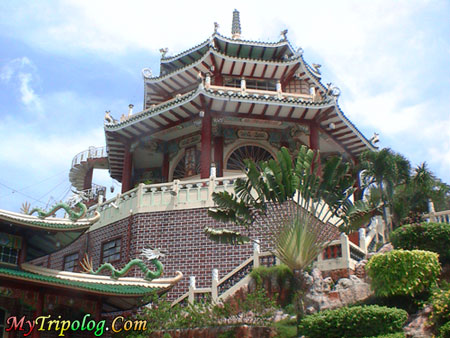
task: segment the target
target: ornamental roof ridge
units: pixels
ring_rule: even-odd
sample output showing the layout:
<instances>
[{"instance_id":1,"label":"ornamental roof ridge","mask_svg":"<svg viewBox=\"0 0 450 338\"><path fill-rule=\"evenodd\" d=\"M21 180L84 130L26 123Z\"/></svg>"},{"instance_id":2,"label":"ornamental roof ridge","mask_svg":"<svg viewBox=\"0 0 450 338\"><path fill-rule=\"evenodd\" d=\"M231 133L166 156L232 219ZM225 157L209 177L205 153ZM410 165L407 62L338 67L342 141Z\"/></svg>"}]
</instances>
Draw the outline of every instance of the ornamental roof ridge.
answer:
<instances>
[{"instance_id":1,"label":"ornamental roof ridge","mask_svg":"<svg viewBox=\"0 0 450 338\"><path fill-rule=\"evenodd\" d=\"M217 32L216 32L211 35L211 37L202 42L197 45L179 53L173 56L167 57L161 57L161 63L169 63L173 61L190 53L200 49L211 43L214 38L217 38L224 41L237 44L235 43L250 45L254 45L264 47L279 47L285 45L287 45L293 54L297 54L288 39L282 39L276 42L267 42L251 40L240 39L234 39L224 36Z\"/></svg>"},{"instance_id":2,"label":"ornamental roof ridge","mask_svg":"<svg viewBox=\"0 0 450 338\"><path fill-rule=\"evenodd\" d=\"M161 63L167 63L173 61L194 51L200 49L205 46L209 44L211 42L211 38L209 38L195 46L188 49L177 54L173 56L163 57L161 57Z\"/></svg>"},{"instance_id":3,"label":"ornamental roof ridge","mask_svg":"<svg viewBox=\"0 0 450 338\"><path fill-rule=\"evenodd\" d=\"M52 230L67 231L86 230L94 223L100 219L100 215L97 211L94 217L81 219L76 221L71 220L68 218L56 218L52 217L44 218L39 218L38 216L28 215L0 209L0 220L2 220L15 223L33 228L51 229Z\"/></svg>"},{"instance_id":4,"label":"ornamental roof ridge","mask_svg":"<svg viewBox=\"0 0 450 338\"><path fill-rule=\"evenodd\" d=\"M295 54L295 50L292 47L292 46L288 40L289 39L280 39L279 41L273 42L268 42L252 40L240 39L234 39L224 36L217 32L213 35L216 37L227 42L234 43L238 43L250 45L252 44L257 46L266 47L279 47L284 45L288 45L290 48L292 53Z\"/></svg>"},{"instance_id":5,"label":"ornamental roof ridge","mask_svg":"<svg viewBox=\"0 0 450 338\"><path fill-rule=\"evenodd\" d=\"M181 272L177 270L175 277L167 278L158 278L150 281L143 278L133 277L120 277L116 279L111 278L111 276L101 275L96 275L85 273L63 271L51 269L27 263L23 263L21 266L22 270L44 276L57 278L69 281L75 281L87 283L95 283L107 285L115 285L140 286L148 288L165 288L178 282L183 276Z\"/></svg>"},{"instance_id":6,"label":"ornamental roof ridge","mask_svg":"<svg viewBox=\"0 0 450 338\"><path fill-rule=\"evenodd\" d=\"M153 290L167 290L174 286L183 276L180 271L174 278L164 278L144 283L133 283L121 281L109 283L92 282L84 280L85 276L80 280L73 280L61 278L61 271L48 269L35 266L24 262L21 269L0 266L0 277L10 278L14 280L24 281L47 285L55 287L65 287L74 290L78 290L90 293L114 296L121 295L131 297L141 296L147 294ZM44 273L45 270L53 271L53 273ZM81 273L77 275L85 275Z\"/></svg>"},{"instance_id":7,"label":"ornamental roof ridge","mask_svg":"<svg viewBox=\"0 0 450 338\"><path fill-rule=\"evenodd\" d=\"M250 58L246 58L235 56L230 56L217 50L215 47L210 46L207 50L214 54L221 57L228 58L229 60L242 61L249 61L259 63L257 62L265 63L269 63L275 65L286 65L291 63L295 63L301 59L301 54L287 60L269 60ZM207 58L210 54L206 53L199 59L191 63L180 68L175 69L168 73L163 75L152 77L146 77L145 79L146 81L157 82L170 77L178 73L180 73L189 68L194 67L199 64Z\"/></svg>"}]
</instances>

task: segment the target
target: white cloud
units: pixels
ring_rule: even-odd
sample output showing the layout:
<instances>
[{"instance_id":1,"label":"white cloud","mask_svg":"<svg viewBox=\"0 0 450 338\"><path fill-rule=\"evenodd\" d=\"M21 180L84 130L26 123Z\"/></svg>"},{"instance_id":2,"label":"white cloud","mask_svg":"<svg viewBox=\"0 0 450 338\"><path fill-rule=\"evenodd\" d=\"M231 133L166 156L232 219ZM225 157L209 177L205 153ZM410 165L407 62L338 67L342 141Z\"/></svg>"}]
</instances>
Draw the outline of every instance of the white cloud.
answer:
<instances>
[{"instance_id":1,"label":"white cloud","mask_svg":"<svg viewBox=\"0 0 450 338\"><path fill-rule=\"evenodd\" d=\"M20 99L24 106L31 110L38 113L42 113L42 103L41 99L32 86L39 81L36 68L29 58L26 57L22 57L11 60L2 66L0 73L0 80L6 84L15 83L20 94Z\"/></svg>"}]
</instances>

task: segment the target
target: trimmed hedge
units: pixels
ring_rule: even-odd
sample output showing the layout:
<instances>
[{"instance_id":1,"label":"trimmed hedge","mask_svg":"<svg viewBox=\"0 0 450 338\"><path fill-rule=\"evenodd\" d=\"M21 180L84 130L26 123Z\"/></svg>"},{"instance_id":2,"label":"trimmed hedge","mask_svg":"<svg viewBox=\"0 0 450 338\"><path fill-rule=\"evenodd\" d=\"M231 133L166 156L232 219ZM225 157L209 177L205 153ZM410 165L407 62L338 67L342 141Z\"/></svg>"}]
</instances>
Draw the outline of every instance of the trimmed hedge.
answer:
<instances>
[{"instance_id":1,"label":"trimmed hedge","mask_svg":"<svg viewBox=\"0 0 450 338\"><path fill-rule=\"evenodd\" d=\"M400 250L394 250L383 254L377 254L370 259L366 266L367 272L372 281L371 285L376 295L381 297L398 296L406 295L407 296L414 296L422 292L427 291L437 282L441 269L438 258L438 254L428 251L414 250L410 251Z\"/></svg>"},{"instance_id":2,"label":"trimmed hedge","mask_svg":"<svg viewBox=\"0 0 450 338\"><path fill-rule=\"evenodd\" d=\"M396 308L391 308L374 305L369 306L363 306L345 307L334 310L327 310L304 317L298 326L301 334L309 338L322 338L326 332L326 338L361 337L374 336L391 333L398 333L402 328L408 317L407 312Z\"/></svg>"},{"instance_id":3,"label":"trimmed hedge","mask_svg":"<svg viewBox=\"0 0 450 338\"><path fill-rule=\"evenodd\" d=\"M424 222L424 223L406 225L399 228L392 232L391 237L391 241L396 249L415 250L415 249L435 252L439 254L440 260L443 263L450 263L450 224L444 223L428 223Z\"/></svg>"}]
</instances>

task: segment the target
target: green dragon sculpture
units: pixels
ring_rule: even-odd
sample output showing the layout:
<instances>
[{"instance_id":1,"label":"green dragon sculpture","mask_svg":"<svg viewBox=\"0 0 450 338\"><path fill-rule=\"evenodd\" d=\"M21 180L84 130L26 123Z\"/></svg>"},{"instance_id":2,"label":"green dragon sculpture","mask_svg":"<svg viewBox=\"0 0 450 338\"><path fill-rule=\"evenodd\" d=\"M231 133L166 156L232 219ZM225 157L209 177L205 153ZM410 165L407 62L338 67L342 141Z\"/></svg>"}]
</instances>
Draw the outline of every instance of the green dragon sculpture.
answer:
<instances>
[{"instance_id":1,"label":"green dragon sculpture","mask_svg":"<svg viewBox=\"0 0 450 338\"><path fill-rule=\"evenodd\" d=\"M157 258L165 256L157 249L153 250L149 249L143 249L142 256L144 256L156 267L155 271L150 270L142 259L134 259L127 263L121 270L117 270L112 264L108 263L102 264L95 272L93 269L92 259L89 259L88 255L86 254L82 262L79 262L86 273L97 275L104 270L109 270L111 273L111 278L116 279L120 277L126 276L130 270L133 266L137 266L144 274L144 279L151 281L152 280L160 277L163 273L163 264Z\"/></svg>"},{"instance_id":2,"label":"green dragon sculpture","mask_svg":"<svg viewBox=\"0 0 450 338\"><path fill-rule=\"evenodd\" d=\"M70 220L75 221L81 218L85 217L86 213L87 213L87 209L86 204L82 203L84 196L78 193L70 199L67 203L62 202L57 204L51 208L48 212L44 210L37 207L32 209L28 214L31 215L36 212L37 212L39 218L43 219L49 217L53 215L60 209L64 209L68 215ZM28 207L23 208L26 212L29 207Z\"/></svg>"},{"instance_id":3,"label":"green dragon sculpture","mask_svg":"<svg viewBox=\"0 0 450 338\"><path fill-rule=\"evenodd\" d=\"M48 212L37 207L32 209L29 213L29 215L31 215L36 212L38 213L38 217L42 219L49 217L53 215L60 209L64 209L72 221L76 221L81 218L82 218L86 215L87 209L86 205L84 203L80 202L76 203L74 206L80 210L78 212L74 210L67 204L62 202L57 204L51 208Z\"/></svg>"}]
</instances>

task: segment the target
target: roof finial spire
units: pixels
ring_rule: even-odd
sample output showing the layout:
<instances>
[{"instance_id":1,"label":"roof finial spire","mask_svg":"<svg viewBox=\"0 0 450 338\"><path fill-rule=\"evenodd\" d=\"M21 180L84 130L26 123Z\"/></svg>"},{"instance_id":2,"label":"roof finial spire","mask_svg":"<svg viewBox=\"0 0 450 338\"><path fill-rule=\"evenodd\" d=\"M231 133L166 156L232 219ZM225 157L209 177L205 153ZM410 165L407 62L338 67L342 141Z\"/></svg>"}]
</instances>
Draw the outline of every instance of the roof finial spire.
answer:
<instances>
[{"instance_id":1,"label":"roof finial spire","mask_svg":"<svg viewBox=\"0 0 450 338\"><path fill-rule=\"evenodd\" d=\"M239 11L235 9L233 12L232 29L232 38L235 39L240 39L241 33L240 15Z\"/></svg>"}]
</instances>

